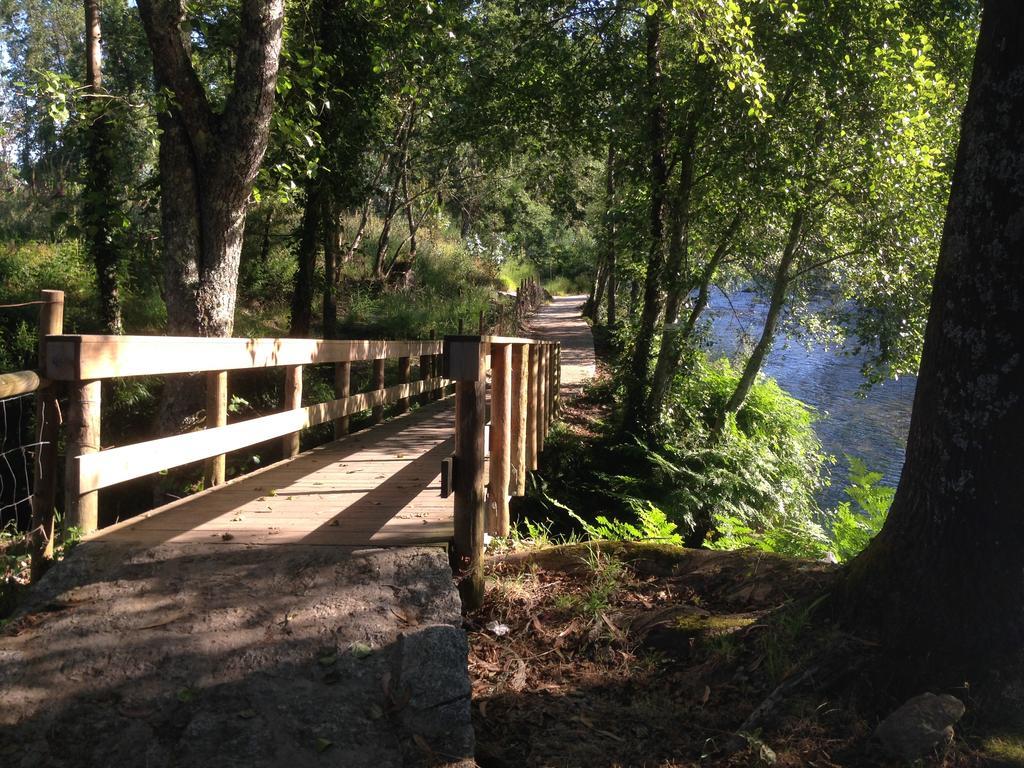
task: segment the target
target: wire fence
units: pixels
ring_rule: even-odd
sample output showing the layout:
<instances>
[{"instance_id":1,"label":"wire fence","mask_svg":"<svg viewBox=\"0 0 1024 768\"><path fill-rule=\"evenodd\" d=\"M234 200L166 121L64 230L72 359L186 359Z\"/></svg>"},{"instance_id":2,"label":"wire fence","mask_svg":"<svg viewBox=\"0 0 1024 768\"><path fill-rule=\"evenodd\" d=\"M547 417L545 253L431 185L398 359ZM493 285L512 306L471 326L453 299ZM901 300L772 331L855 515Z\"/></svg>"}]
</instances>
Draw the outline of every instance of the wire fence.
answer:
<instances>
[{"instance_id":1,"label":"wire fence","mask_svg":"<svg viewBox=\"0 0 1024 768\"><path fill-rule=\"evenodd\" d=\"M28 529L31 518L31 503L33 488L34 465L41 443L34 431L35 419L35 394L24 394L0 400L0 497L0 530L7 531L17 530L24 531Z\"/></svg>"}]
</instances>

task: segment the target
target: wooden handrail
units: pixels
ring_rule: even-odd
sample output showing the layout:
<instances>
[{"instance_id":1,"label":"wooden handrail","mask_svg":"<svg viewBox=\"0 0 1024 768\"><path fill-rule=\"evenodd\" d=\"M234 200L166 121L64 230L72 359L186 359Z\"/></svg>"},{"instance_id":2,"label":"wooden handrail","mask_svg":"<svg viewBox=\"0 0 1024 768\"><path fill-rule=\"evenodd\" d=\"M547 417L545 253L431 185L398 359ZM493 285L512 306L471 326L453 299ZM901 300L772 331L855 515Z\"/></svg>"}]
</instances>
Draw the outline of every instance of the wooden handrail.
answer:
<instances>
[{"instance_id":1,"label":"wooden handrail","mask_svg":"<svg viewBox=\"0 0 1024 768\"><path fill-rule=\"evenodd\" d=\"M57 335L47 337L46 366L45 371L47 378L60 381L94 380L123 377L247 369L387 359L442 353L442 341L344 340L303 339L77 335Z\"/></svg>"},{"instance_id":2,"label":"wooden handrail","mask_svg":"<svg viewBox=\"0 0 1024 768\"><path fill-rule=\"evenodd\" d=\"M293 409L224 426L201 430L85 454L78 457L79 492L87 493L140 477L223 454L276 438L294 434L303 429L399 400L442 385L443 379L431 379L396 385L306 407Z\"/></svg>"},{"instance_id":3,"label":"wooden handrail","mask_svg":"<svg viewBox=\"0 0 1024 768\"><path fill-rule=\"evenodd\" d=\"M45 369L50 379L67 383L69 403L65 496L68 522L86 534L99 527L98 490L125 481L205 459L204 481L208 488L225 482L225 453L280 437L284 457L298 454L300 430L332 420L337 437L347 433L349 416L372 408L375 422L382 418L384 405L395 403L407 407L410 396L443 389L448 382L436 376L421 375L417 382L409 382L409 359L434 360L444 348L441 341L353 340L78 335L48 334L45 339ZM100 440L101 381L109 378L205 372L207 389L207 428L200 431L102 450ZM283 412L230 425L226 424L228 370L284 367L285 381ZM303 365L334 363L336 400L302 407ZM372 361L374 369L374 390L351 395L349 380L352 361ZM393 387L384 387L385 360L398 357L404 381Z\"/></svg>"},{"instance_id":4,"label":"wooden handrail","mask_svg":"<svg viewBox=\"0 0 1024 768\"><path fill-rule=\"evenodd\" d=\"M41 377L37 371L30 371L26 370L0 374L0 399L18 396L35 392L50 386L49 381Z\"/></svg>"}]
</instances>

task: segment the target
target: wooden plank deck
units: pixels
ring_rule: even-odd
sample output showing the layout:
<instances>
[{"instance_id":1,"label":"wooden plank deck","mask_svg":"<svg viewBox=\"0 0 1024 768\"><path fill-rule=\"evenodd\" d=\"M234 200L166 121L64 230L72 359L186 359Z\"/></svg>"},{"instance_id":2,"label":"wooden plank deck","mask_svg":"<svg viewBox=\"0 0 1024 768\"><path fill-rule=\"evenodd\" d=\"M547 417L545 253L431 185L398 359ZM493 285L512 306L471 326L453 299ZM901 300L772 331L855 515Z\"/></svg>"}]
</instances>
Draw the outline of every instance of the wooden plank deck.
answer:
<instances>
[{"instance_id":1,"label":"wooden plank deck","mask_svg":"<svg viewBox=\"0 0 1024 768\"><path fill-rule=\"evenodd\" d=\"M166 542L222 543L226 546L242 544L301 544L347 546L401 546L446 543L452 535L452 499L440 498L440 464L454 449L454 401L447 398L373 428L311 450L225 484L175 502L93 534L86 540L125 544L153 545Z\"/></svg>"}]
</instances>

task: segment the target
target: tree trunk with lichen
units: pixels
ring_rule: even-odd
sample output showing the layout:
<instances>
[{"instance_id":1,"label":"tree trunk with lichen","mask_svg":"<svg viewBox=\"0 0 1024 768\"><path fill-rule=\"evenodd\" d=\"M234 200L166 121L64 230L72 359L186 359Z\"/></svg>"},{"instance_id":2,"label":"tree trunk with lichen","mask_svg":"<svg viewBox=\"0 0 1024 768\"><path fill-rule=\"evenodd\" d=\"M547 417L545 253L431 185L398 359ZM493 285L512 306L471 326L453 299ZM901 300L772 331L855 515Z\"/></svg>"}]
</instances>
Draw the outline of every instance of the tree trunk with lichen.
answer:
<instances>
[{"instance_id":1,"label":"tree trunk with lichen","mask_svg":"<svg viewBox=\"0 0 1024 768\"><path fill-rule=\"evenodd\" d=\"M233 329L239 267L246 212L252 188L268 143L283 30L283 0L242 0L238 9L239 27L232 87L222 110L216 111L193 65L184 7L180 0L139 0L138 9L151 53L156 85L174 95L167 108L156 116L160 130L159 169L161 196L161 240L164 266L163 295L167 311L167 332L172 335L229 336ZM193 376L168 381L162 397L156 431L162 435L180 430L201 407L201 382Z\"/></svg>"},{"instance_id":2,"label":"tree trunk with lichen","mask_svg":"<svg viewBox=\"0 0 1024 768\"><path fill-rule=\"evenodd\" d=\"M936 274L903 472L887 522L875 540L850 566L836 595L835 608L859 633L869 629L892 651L905 653L921 671L932 673L986 664L995 652L1019 649L1024 641L1024 520L1020 475L1024 460L1024 206L1024 90L1024 7L1012 0L989 0L985 6Z\"/></svg>"}]
</instances>

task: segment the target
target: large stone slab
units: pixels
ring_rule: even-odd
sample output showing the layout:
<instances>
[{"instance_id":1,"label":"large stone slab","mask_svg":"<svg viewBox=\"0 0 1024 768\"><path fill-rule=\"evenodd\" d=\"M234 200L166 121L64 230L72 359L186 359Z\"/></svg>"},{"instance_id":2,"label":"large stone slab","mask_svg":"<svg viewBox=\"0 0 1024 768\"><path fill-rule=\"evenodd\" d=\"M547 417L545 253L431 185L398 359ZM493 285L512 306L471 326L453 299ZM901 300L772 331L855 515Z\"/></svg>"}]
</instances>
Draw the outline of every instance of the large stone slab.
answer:
<instances>
[{"instance_id":1,"label":"large stone slab","mask_svg":"<svg viewBox=\"0 0 1024 768\"><path fill-rule=\"evenodd\" d=\"M308 546L240 547L181 545L132 550L97 542L83 545L36 586L21 613L0 634L0 766L148 766L394 766L457 763L471 760L473 747L465 637L461 629L460 606L445 552L442 548L356 549Z\"/></svg>"}]
</instances>

